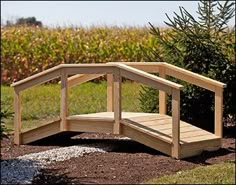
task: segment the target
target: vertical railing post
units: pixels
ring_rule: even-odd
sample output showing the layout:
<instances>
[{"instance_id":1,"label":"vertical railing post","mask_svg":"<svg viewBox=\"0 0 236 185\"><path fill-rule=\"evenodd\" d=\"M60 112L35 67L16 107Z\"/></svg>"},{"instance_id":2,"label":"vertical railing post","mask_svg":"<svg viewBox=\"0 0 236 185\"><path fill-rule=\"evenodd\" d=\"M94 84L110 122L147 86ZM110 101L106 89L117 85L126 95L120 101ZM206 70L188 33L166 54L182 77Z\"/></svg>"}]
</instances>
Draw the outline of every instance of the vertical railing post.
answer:
<instances>
[{"instance_id":1,"label":"vertical railing post","mask_svg":"<svg viewBox=\"0 0 236 185\"><path fill-rule=\"evenodd\" d=\"M115 70L114 79L114 119L115 121L113 129L113 133L116 134L120 134L120 128L121 112L121 79L120 72L119 68L116 72Z\"/></svg>"},{"instance_id":2,"label":"vertical railing post","mask_svg":"<svg viewBox=\"0 0 236 185\"><path fill-rule=\"evenodd\" d=\"M177 90L173 89L172 94L172 157L174 157L178 159L180 158L180 90Z\"/></svg>"},{"instance_id":3,"label":"vertical railing post","mask_svg":"<svg viewBox=\"0 0 236 185\"><path fill-rule=\"evenodd\" d=\"M67 79L68 75L66 74L65 69L62 68L61 71L61 93L60 110L60 116L61 120L60 125L60 130L62 131L66 131L67 129L67 123L66 119L68 115L68 101L67 103L68 95L68 83Z\"/></svg>"},{"instance_id":4,"label":"vertical railing post","mask_svg":"<svg viewBox=\"0 0 236 185\"><path fill-rule=\"evenodd\" d=\"M223 129L222 131L223 127L222 121L223 113L223 88L218 87L218 89L216 86L215 93L215 126L214 124L215 130L215 135L221 138L223 137Z\"/></svg>"},{"instance_id":5,"label":"vertical railing post","mask_svg":"<svg viewBox=\"0 0 236 185\"><path fill-rule=\"evenodd\" d=\"M159 113L162 114L166 114L167 109L166 102L166 93L163 91L159 90ZM159 77L164 78L166 78L165 68L162 66L160 66L159 69Z\"/></svg>"},{"instance_id":6,"label":"vertical railing post","mask_svg":"<svg viewBox=\"0 0 236 185\"><path fill-rule=\"evenodd\" d=\"M114 112L114 89L113 78L113 74L107 74L107 112Z\"/></svg>"},{"instance_id":7,"label":"vertical railing post","mask_svg":"<svg viewBox=\"0 0 236 185\"><path fill-rule=\"evenodd\" d=\"M22 143L21 138L21 100L20 93L15 87L14 90L14 143L18 145L20 145Z\"/></svg>"}]
</instances>

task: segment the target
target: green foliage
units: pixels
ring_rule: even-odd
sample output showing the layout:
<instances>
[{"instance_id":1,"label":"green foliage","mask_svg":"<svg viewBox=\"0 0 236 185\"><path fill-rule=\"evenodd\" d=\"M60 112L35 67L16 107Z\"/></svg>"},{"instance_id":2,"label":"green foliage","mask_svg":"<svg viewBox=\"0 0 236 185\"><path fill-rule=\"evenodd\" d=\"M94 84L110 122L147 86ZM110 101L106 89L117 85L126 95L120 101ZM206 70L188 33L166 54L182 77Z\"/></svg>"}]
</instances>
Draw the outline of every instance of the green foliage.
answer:
<instances>
[{"instance_id":1,"label":"green foliage","mask_svg":"<svg viewBox=\"0 0 236 185\"><path fill-rule=\"evenodd\" d=\"M147 28L127 27L98 27L82 28L84 27L56 28L16 27L1 27L1 60L2 64L1 69L2 79L2 83L7 84L23 79L31 75L62 63L100 63L120 61L125 62L131 62L144 61L144 59L141 48L141 44L144 48L151 47L158 47L153 36L149 34Z\"/></svg>"},{"instance_id":2,"label":"green foliage","mask_svg":"<svg viewBox=\"0 0 236 185\"><path fill-rule=\"evenodd\" d=\"M227 24L232 17L234 17L235 2L225 1L223 5L219 2L211 1L201 1L198 5L198 15L199 21L194 18L184 7L180 7L180 15L174 13L175 15L172 20L166 13L169 22L165 22L172 30L163 35L158 28L156 28L150 23L150 33L155 36L159 45L159 51L152 48L149 51L149 61L158 61L170 63L214 79L218 80L227 84L227 87L224 91L224 116L233 115L235 119L236 113L236 108L234 103L236 99L236 74L235 51L235 29L230 29ZM203 122L204 120L210 122L214 120L214 98L213 93L198 87L174 80L184 85L185 88L181 94L181 119L192 122ZM152 98L155 101L149 101L146 103L156 104L154 97L153 91L142 91L140 96L144 97L144 96ZM148 105L142 105L143 108ZM146 102L141 101L142 104Z\"/></svg>"},{"instance_id":3,"label":"green foliage","mask_svg":"<svg viewBox=\"0 0 236 185\"><path fill-rule=\"evenodd\" d=\"M4 137L7 135L8 129L7 129L5 124L5 120L10 118L11 116L12 118L13 113L9 111L9 106L7 106L7 104L1 100L1 110L0 117L1 121L0 134L0 138L1 140L3 136Z\"/></svg>"},{"instance_id":4,"label":"green foliage","mask_svg":"<svg viewBox=\"0 0 236 185\"><path fill-rule=\"evenodd\" d=\"M140 103L140 108L145 112L158 112L158 107L159 109L158 102L158 91L155 89L151 87L145 86L141 86L141 91L139 99ZM150 94L151 96L151 97L149 96Z\"/></svg>"},{"instance_id":5,"label":"green foliage","mask_svg":"<svg viewBox=\"0 0 236 185\"><path fill-rule=\"evenodd\" d=\"M189 170L180 171L175 174L171 175L166 175L158 178L152 179L146 182L148 184L235 184L235 160L223 163L205 166L196 167L196 168Z\"/></svg>"}]
</instances>

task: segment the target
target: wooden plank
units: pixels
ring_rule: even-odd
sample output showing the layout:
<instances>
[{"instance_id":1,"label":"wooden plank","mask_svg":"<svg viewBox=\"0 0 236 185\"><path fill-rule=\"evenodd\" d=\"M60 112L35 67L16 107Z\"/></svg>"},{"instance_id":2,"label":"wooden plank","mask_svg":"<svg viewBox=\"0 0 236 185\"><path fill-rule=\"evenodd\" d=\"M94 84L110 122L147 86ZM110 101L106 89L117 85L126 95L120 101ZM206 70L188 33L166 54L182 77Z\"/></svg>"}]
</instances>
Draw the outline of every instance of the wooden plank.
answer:
<instances>
[{"instance_id":1,"label":"wooden plank","mask_svg":"<svg viewBox=\"0 0 236 185\"><path fill-rule=\"evenodd\" d=\"M161 64L161 62L120 62L118 63L124 64L131 67L144 71L150 73L158 73L159 71L159 67ZM116 64L119 62L108 62L111 64Z\"/></svg>"},{"instance_id":2,"label":"wooden plank","mask_svg":"<svg viewBox=\"0 0 236 185\"><path fill-rule=\"evenodd\" d=\"M193 156L198 155L204 151L214 151L219 149L221 144L220 138L216 139L212 139L201 141L194 142L181 144L181 159Z\"/></svg>"},{"instance_id":3,"label":"wooden plank","mask_svg":"<svg viewBox=\"0 0 236 185\"><path fill-rule=\"evenodd\" d=\"M215 91L215 132L214 132L216 136L220 137L221 139L223 136L223 126L222 122L223 112L223 89L221 88L216 88Z\"/></svg>"},{"instance_id":4,"label":"wooden plank","mask_svg":"<svg viewBox=\"0 0 236 185\"><path fill-rule=\"evenodd\" d=\"M78 75L74 75L68 78L68 87L73 87L82 83L84 83L91 80L95 79L104 75L105 74L76 74Z\"/></svg>"},{"instance_id":5,"label":"wooden plank","mask_svg":"<svg viewBox=\"0 0 236 185\"><path fill-rule=\"evenodd\" d=\"M121 124L129 126L129 127L141 132L145 133L146 134L151 136L168 143L172 143L170 142L172 141L170 136L163 133L157 130L151 129L151 128L140 124L136 122L132 122L132 121L127 119L123 119L122 121L121 119Z\"/></svg>"},{"instance_id":6,"label":"wooden plank","mask_svg":"<svg viewBox=\"0 0 236 185\"><path fill-rule=\"evenodd\" d=\"M170 118L162 118L164 119L159 119L158 121L158 119L145 122L144 120L143 122L137 121L137 122L143 125L147 126L151 128L155 128L159 129L160 127L160 129L164 127L162 126L170 125L168 126L172 127L172 119ZM132 118L131 120L133 120Z\"/></svg>"},{"instance_id":7,"label":"wooden plank","mask_svg":"<svg viewBox=\"0 0 236 185\"><path fill-rule=\"evenodd\" d=\"M113 79L113 75L111 74L107 74L107 112L113 112L114 110L114 88Z\"/></svg>"},{"instance_id":8,"label":"wooden plank","mask_svg":"<svg viewBox=\"0 0 236 185\"><path fill-rule=\"evenodd\" d=\"M43 138L56 134L60 132L60 120L56 120L54 121L53 121L44 125L42 125L36 128L23 132L22 133L21 135L22 139L22 144L26 144Z\"/></svg>"},{"instance_id":9,"label":"wooden plank","mask_svg":"<svg viewBox=\"0 0 236 185\"><path fill-rule=\"evenodd\" d=\"M167 97L165 92L160 90L159 91L159 113L162 114L166 114L167 108ZM159 77L163 78L164 80L166 77L165 68L161 66L159 68Z\"/></svg>"},{"instance_id":10,"label":"wooden plank","mask_svg":"<svg viewBox=\"0 0 236 185\"><path fill-rule=\"evenodd\" d=\"M66 74L64 69L61 69L61 97L60 102L61 100L60 105L60 116L61 120L60 125L60 130L62 131L66 131L67 129L67 121L66 119L68 115L68 87L67 78L67 74Z\"/></svg>"},{"instance_id":11,"label":"wooden plank","mask_svg":"<svg viewBox=\"0 0 236 185\"><path fill-rule=\"evenodd\" d=\"M75 115L67 117L67 120L71 120L84 121L90 121L105 122L111 122L109 123L113 122L112 123L114 122L114 118L98 117L90 117L89 115L87 116L78 115Z\"/></svg>"},{"instance_id":12,"label":"wooden plank","mask_svg":"<svg viewBox=\"0 0 236 185\"><path fill-rule=\"evenodd\" d=\"M136 121L142 123L152 121L156 121L158 122L160 120L172 119L170 116L162 114L155 114L157 113L149 115L148 114L147 112L145 116L145 113L144 115L132 117L132 121Z\"/></svg>"},{"instance_id":13,"label":"wooden plank","mask_svg":"<svg viewBox=\"0 0 236 185\"><path fill-rule=\"evenodd\" d=\"M140 130L136 130L136 129L131 127L128 125L121 124L121 134L128 137L133 139L134 140L143 144L150 147L162 152L168 155L171 155L171 144L167 142L162 141L162 140L152 136Z\"/></svg>"},{"instance_id":14,"label":"wooden plank","mask_svg":"<svg viewBox=\"0 0 236 185\"><path fill-rule=\"evenodd\" d=\"M194 137L192 136L193 137L189 137L181 139L181 141L185 143L189 143L194 142L207 140L219 138L220 137L218 137L213 134L205 134L207 135L202 135Z\"/></svg>"},{"instance_id":15,"label":"wooden plank","mask_svg":"<svg viewBox=\"0 0 236 185\"><path fill-rule=\"evenodd\" d=\"M181 68L167 63L162 63L162 66L164 66L166 70L166 74L185 81L196 85L214 92L215 90L215 86L223 88L226 87L226 84L220 82L206 77L192 72Z\"/></svg>"},{"instance_id":16,"label":"wooden plank","mask_svg":"<svg viewBox=\"0 0 236 185\"><path fill-rule=\"evenodd\" d=\"M178 159L180 158L180 91L178 90L174 90L172 93L172 145L172 157L174 157Z\"/></svg>"},{"instance_id":17,"label":"wooden plank","mask_svg":"<svg viewBox=\"0 0 236 185\"><path fill-rule=\"evenodd\" d=\"M120 120L122 119L121 116L121 110L122 112L121 107L121 80L120 71L118 71L118 72L114 74L114 119L115 121L113 130L113 134L120 134Z\"/></svg>"},{"instance_id":18,"label":"wooden plank","mask_svg":"<svg viewBox=\"0 0 236 185\"><path fill-rule=\"evenodd\" d=\"M14 143L18 145L20 145L22 143L21 140L21 98L19 90L18 92L14 87Z\"/></svg>"},{"instance_id":19,"label":"wooden plank","mask_svg":"<svg viewBox=\"0 0 236 185\"><path fill-rule=\"evenodd\" d=\"M59 77L60 75L60 70L53 70L48 72L46 69L46 71L47 73L42 72L38 74L32 76L11 85L18 91L22 91L40 84L44 83L48 81Z\"/></svg>"},{"instance_id":20,"label":"wooden plank","mask_svg":"<svg viewBox=\"0 0 236 185\"><path fill-rule=\"evenodd\" d=\"M10 85L13 87L18 86L22 84L30 82L38 78L51 73L57 71L59 71L58 77L60 75L60 71L59 68L60 70L60 65L59 65L57 66L56 66L52 68L48 69L37 74L31 76L22 80L16 82Z\"/></svg>"},{"instance_id":21,"label":"wooden plank","mask_svg":"<svg viewBox=\"0 0 236 185\"><path fill-rule=\"evenodd\" d=\"M88 65L82 64L78 65L74 64L76 65L71 65L63 67L68 75L75 74L106 74L113 74L117 67L115 66L110 66L107 64L92 64Z\"/></svg>"},{"instance_id":22,"label":"wooden plank","mask_svg":"<svg viewBox=\"0 0 236 185\"><path fill-rule=\"evenodd\" d=\"M189 132L183 132L181 133L181 137L180 137L182 140L186 138L199 137L201 136L212 135L212 134L208 132L201 129L197 129L199 130L187 131Z\"/></svg>"},{"instance_id":23,"label":"wooden plank","mask_svg":"<svg viewBox=\"0 0 236 185\"><path fill-rule=\"evenodd\" d=\"M68 120L68 130L70 131L87 132L91 132L108 133L112 133L113 129L113 127L114 121L102 121L96 120L98 121L92 120Z\"/></svg>"},{"instance_id":24,"label":"wooden plank","mask_svg":"<svg viewBox=\"0 0 236 185\"><path fill-rule=\"evenodd\" d=\"M123 64L119 64L119 68L121 69L121 76L132 80L137 81L150 86L154 88L156 88L166 92L170 94L172 91L172 89L182 89L183 87L184 86L175 83L150 74L140 70L127 66Z\"/></svg>"}]
</instances>

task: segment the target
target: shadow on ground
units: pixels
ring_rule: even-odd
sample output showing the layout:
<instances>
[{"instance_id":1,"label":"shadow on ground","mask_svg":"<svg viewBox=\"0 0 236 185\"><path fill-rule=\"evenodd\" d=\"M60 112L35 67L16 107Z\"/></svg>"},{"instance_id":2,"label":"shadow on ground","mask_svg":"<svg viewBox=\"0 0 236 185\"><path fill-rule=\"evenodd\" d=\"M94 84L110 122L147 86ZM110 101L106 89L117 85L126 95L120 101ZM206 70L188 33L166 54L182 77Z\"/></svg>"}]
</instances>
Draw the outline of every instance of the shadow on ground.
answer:
<instances>
[{"instance_id":1,"label":"shadow on ground","mask_svg":"<svg viewBox=\"0 0 236 185\"><path fill-rule=\"evenodd\" d=\"M79 134L77 133L71 133L67 132L69 133L60 133L56 135L45 138L31 143L30 145L39 146L59 146L63 147L76 145L99 144L107 145L108 146L112 146L112 150L109 152L129 153L147 153L153 155L165 155L165 154L139 143L133 140L125 139L110 139L104 138L106 139L88 138L81 138L77 137L75 138L71 138L74 136Z\"/></svg>"},{"instance_id":2,"label":"shadow on ground","mask_svg":"<svg viewBox=\"0 0 236 185\"><path fill-rule=\"evenodd\" d=\"M77 137L73 138L73 137L82 133L74 132L63 132L65 133L60 133L56 135L45 138L32 143L31 144L31 145L42 146L69 146L78 145L85 144L83 145L90 144L96 144L101 143L105 145L111 145L112 147L112 151L110 152L125 153L145 153L153 155L162 155L166 156L166 155L158 151L144 145L132 140L126 139L112 139L114 138L109 139L105 138L106 139L92 138L84 138ZM206 162L209 158L211 158L223 156L231 153L235 153L235 147L223 147L216 151L208 152L210 151L205 151L201 154L197 156L191 157L184 159L186 161L191 162L197 164L208 164L210 163ZM235 137L230 138L235 141Z\"/></svg>"},{"instance_id":3,"label":"shadow on ground","mask_svg":"<svg viewBox=\"0 0 236 185\"><path fill-rule=\"evenodd\" d=\"M94 184L96 183L91 180L91 182L88 178L82 177L68 177L68 173L64 173L62 174L57 172L60 170L56 169L42 169L41 171L40 169L40 174L36 176L35 177L32 182L33 185L39 184L43 185L50 184ZM66 172L66 168L62 170L65 170Z\"/></svg>"}]
</instances>

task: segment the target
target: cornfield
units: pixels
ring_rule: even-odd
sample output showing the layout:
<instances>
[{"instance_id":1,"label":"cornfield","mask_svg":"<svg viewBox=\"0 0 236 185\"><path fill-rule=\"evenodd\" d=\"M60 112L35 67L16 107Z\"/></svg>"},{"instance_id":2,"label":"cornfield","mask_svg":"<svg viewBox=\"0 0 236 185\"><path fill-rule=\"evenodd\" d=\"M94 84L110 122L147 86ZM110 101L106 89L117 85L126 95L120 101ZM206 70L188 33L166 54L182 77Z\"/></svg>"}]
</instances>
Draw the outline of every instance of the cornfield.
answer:
<instances>
[{"instance_id":1,"label":"cornfield","mask_svg":"<svg viewBox=\"0 0 236 185\"><path fill-rule=\"evenodd\" d=\"M1 27L1 58L2 64L1 69L2 79L2 83L8 84L44 70L62 63L101 63L119 61L126 62L145 61L145 56L143 53L143 49L153 47L157 47L157 40L149 33L149 29L145 27L95 27L85 28L81 27L59 28L48 28L26 27Z\"/></svg>"}]
</instances>

